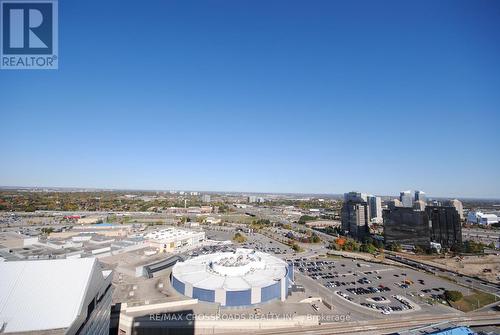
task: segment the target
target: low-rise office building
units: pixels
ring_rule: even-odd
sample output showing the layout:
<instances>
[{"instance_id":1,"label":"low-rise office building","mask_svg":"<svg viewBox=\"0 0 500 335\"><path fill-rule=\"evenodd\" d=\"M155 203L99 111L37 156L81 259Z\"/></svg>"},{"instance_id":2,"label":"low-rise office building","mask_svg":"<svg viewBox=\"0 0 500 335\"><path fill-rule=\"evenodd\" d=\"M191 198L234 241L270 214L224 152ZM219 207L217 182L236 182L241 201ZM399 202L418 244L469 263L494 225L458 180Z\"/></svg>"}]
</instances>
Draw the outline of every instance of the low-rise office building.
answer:
<instances>
[{"instance_id":1,"label":"low-rise office building","mask_svg":"<svg viewBox=\"0 0 500 335\"><path fill-rule=\"evenodd\" d=\"M430 242L435 242L446 248L450 248L455 245L460 245L462 242L461 225L459 215L455 208L451 206L426 206L424 211L406 207L393 207L384 211L384 238L386 244L395 243L420 246L426 248L430 248Z\"/></svg>"},{"instance_id":2,"label":"low-rise office building","mask_svg":"<svg viewBox=\"0 0 500 335\"><path fill-rule=\"evenodd\" d=\"M394 243L420 246L427 249L430 245L430 234L428 217L426 213L409 207L395 207L391 209L383 211L384 225L384 241L386 245Z\"/></svg>"},{"instance_id":3,"label":"low-rise office building","mask_svg":"<svg viewBox=\"0 0 500 335\"><path fill-rule=\"evenodd\" d=\"M163 251L167 252L171 252L184 247L196 246L205 240L205 232L201 231L194 231L171 227L159 230L147 233L143 237L148 240L149 245L154 248L157 248Z\"/></svg>"}]
</instances>

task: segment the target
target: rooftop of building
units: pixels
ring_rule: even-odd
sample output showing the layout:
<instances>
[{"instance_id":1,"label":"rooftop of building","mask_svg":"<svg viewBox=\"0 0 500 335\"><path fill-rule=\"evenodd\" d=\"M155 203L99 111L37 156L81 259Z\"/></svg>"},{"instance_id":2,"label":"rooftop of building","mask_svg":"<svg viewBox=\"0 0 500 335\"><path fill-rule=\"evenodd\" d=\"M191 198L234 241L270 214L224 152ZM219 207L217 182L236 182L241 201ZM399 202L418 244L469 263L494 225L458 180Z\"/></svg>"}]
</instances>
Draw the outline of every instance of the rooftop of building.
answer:
<instances>
[{"instance_id":1,"label":"rooftop of building","mask_svg":"<svg viewBox=\"0 0 500 335\"><path fill-rule=\"evenodd\" d=\"M182 229L180 229L172 227L162 229L146 233L144 237L148 239L159 240L166 240L171 239L182 238L192 236L194 236L203 232L194 231Z\"/></svg>"},{"instance_id":2,"label":"rooftop of building","mask_svg":"<svg viewBox=\"0 0 500 335\"><path fill-rule=\"evenodd\" d=\"M201 255L184 262L177 262L173 269L173 275L179 280L185 283L190 283L195 287L212 290L220 288L230 291L245 290L255 287L266 287L274 284L282 278L286 276L287 270L287 264L282 260L266 253L260 252L250 249L244 249L240 248L233 252L226 252Z\"/></svg>"},{"instance_id":3,"label":"rooftop of building","mask_svg":"<svg viewBox=\"0 0 500 335\"><path fill-rule=\"evenodd\" d=\"M0 263L0 309L0 325L3 325L5 332L21 332L63 329L70 327L78 315L86 292L88 283L95 267L97 267L96 260L91 258L75 259L49 260L5 262Z\"/></svg>"}]
</instances>

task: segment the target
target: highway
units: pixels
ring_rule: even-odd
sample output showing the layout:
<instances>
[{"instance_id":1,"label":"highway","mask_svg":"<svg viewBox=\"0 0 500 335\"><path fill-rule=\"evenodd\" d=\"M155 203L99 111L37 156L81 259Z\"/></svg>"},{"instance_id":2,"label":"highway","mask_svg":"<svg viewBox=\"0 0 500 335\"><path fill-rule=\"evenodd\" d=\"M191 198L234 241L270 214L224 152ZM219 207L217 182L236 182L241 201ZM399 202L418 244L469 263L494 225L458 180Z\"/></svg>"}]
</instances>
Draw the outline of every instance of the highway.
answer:
<instances>
[{"instance_id":1,"label":"highway","mask_svg":"<svg viewBox=\"0 0 500 335\"><path fill-rule=\"evenodd\" d=\"M462 234L464 235L477 237L481 238L485 238L492 239L498 241L500 238L500 230L486 229L462 228Z\"/></svg>"},{"instance_id":2,"label":"highway","mask_svg":"<svg viewBox=\"0 0 500 335\"><path fill-rule=\"evenodd\" d=\"M500 285L493 283L477 278L456 273L456 272L435 266L430 265L411 259L406 258L402 255L398 254L388 251L386 251L386 258L412 267L414 268L423 270L437 275L444 276L454 281L463 286L468 287L472 289L476 289L490 293L500 297Z\"/></svg>"}]
</instances>

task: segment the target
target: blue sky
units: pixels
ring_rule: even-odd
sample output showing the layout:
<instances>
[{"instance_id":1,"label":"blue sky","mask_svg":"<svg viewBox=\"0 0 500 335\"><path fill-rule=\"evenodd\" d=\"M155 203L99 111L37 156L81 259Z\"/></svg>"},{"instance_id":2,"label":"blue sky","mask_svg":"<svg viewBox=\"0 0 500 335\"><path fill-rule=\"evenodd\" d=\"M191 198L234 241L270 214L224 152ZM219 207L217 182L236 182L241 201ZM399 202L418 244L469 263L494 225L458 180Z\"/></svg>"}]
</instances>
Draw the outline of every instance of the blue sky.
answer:
<instances>
[{"instance_id":1,"label":"blue sky","mask_svg":"<svg viewBox=\"0 0 500 335\"><path fill-rule=\"evenodd\" d=\"M394 194L404 189L422 189L434 196L500 197L500 2L494 0L344 1L133 1L59 1L59 71L0 71L0 140L2 144L0 160L0 185L213 190L270 192L339 193L356 190L379 194Z\"/></svg>"}]
</instances>

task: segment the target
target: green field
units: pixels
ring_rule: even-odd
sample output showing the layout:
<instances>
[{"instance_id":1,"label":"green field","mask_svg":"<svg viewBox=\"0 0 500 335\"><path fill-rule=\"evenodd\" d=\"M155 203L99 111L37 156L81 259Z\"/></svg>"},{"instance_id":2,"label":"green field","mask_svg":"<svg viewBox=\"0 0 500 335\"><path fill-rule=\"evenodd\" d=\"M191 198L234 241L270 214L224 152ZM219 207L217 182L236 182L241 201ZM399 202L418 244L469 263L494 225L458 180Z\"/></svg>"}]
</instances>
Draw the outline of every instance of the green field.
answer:
<instances>
[{"instance_id":1,"label":"green field","mask_svg":"<svg viewBox=\"0 0 500 335\"><path fill-rule=\"evenodd\" d=\"M449 302L453 307L461 311L466 312L472 311L492 303L495 302L495 296L489 293L481 292L476 291L475 293L464 297L460 300L456 302Z\"/></svg>"}]
</instances>

